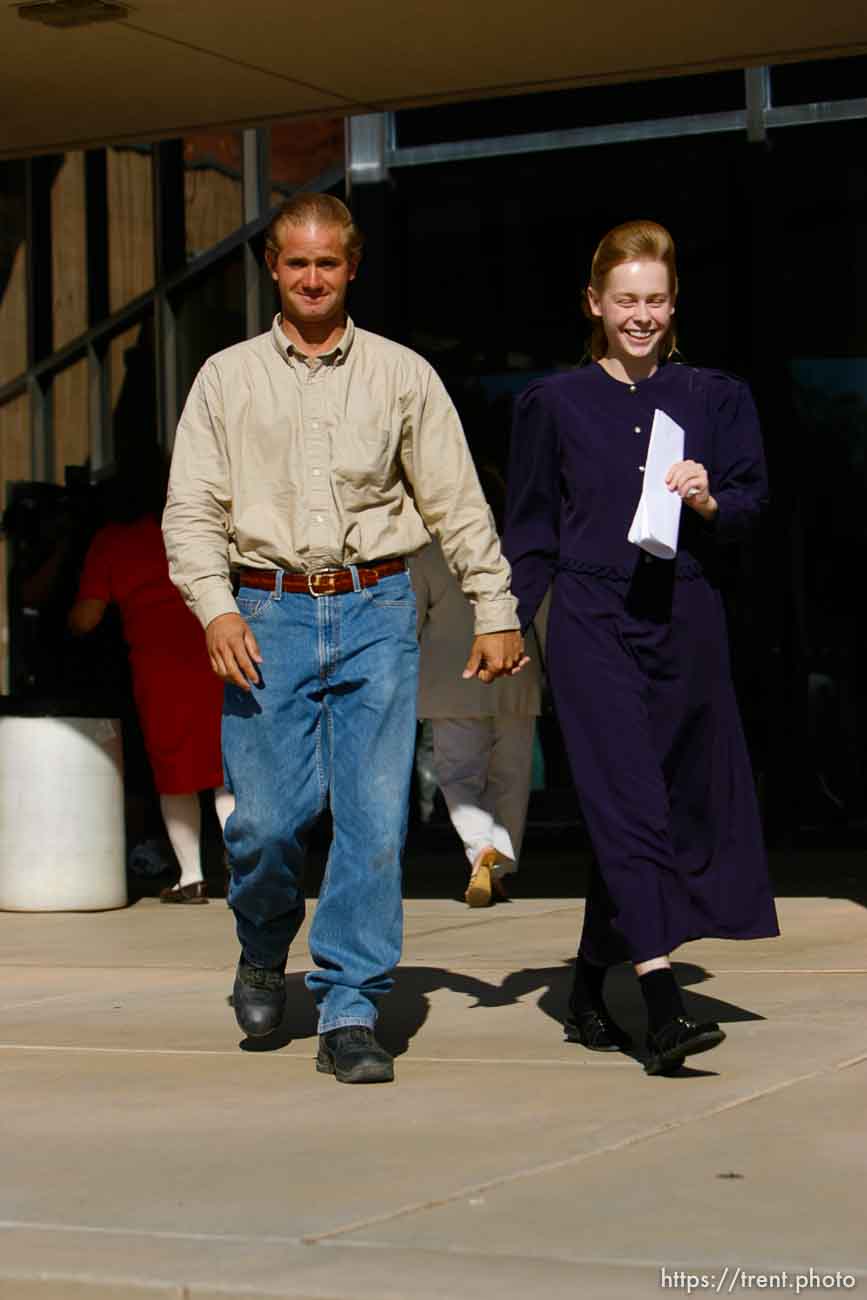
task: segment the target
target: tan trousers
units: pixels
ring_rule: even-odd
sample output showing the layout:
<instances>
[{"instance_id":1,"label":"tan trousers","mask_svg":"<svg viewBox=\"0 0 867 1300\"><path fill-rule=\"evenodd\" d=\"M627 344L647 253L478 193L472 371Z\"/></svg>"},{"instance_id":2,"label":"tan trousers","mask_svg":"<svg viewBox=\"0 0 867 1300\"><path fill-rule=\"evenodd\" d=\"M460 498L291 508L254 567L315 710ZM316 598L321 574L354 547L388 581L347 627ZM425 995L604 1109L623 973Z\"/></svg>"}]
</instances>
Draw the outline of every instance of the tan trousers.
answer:
<instances>
[{"instance_id":1,"label":"tan trousers","mask_svg":"<svg viewBox=\"0 0 867 1300\"><path fill-rule=\"evenodd\" d=\"M531 776L535 716L500 715L493 717L433 719L434 766L452 822L463 843L468 860L472 864L480 850L489 846L497 850L498 862L494 876L517 871L526 818Z\"/></svg>"}]
</instances>

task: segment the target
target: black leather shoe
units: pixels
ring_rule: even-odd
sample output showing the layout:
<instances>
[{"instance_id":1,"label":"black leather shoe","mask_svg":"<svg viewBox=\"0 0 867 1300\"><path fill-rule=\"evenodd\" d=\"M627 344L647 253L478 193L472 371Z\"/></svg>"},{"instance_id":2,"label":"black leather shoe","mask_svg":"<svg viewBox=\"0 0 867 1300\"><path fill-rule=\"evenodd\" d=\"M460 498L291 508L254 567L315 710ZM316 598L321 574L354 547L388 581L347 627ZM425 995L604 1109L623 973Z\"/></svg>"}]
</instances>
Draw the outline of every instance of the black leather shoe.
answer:
<instances>
[{"instance_id":1,"label":"black leather shoe","mask_svg":"<svg viewBox=\"0 0 867 1300\"><path fill-rule=\"evenodd\" d=\"M334 1074L338 1081L346 1083L376 1083L394 1081L393 1057L377 1042L371 1029L361 1024L334 1029L320 1036L316 1067L318 1072Z\"/></svg>"},{"instance_id":2,"label":"black leather shoe","mask_svg":"<svg viewBox=\"0 0 867 1300\"><path fill-rule=\"evenodd\" d=\"M233 1005L239 1027L250 1037L263 1037L274 1031L282 1021L286 999L284 971L251 967L242 959L238 965L233 988Z\"/></svg>"},{"instance_id":3,"label":"black leather shoe","mask_svg":"<svg viewBox=\"0 0 867 1300\"><path fill-rule=\"evenodd\" d=\"M628 1051L632 1046L632 1038L609 1016L592 1009L577 1015L571 1011L564 1024L565 1041L579 1043L593 1051Z\"/></svg>"},{"instance_id":4,"label":"black leather shoe","mask_svg":"<svg viewBox=\"0 0 867 1300\"><path fill-rule=\"evenodd\" d=\"M207 894L207 889L204 881L198 881L187 885L178 884L161 890L159 896L161 903L174 904L207 904L209 900Z\"/></svg>"},{"instance_id":5,"label":"black leather shoe","mask_svg":"<svg viewBox=\"0 0 867 1300\"><path fill-rule=\"evenodd\" d=\"M647 1058L644 1070L651 1075L672 1073L682 1066L686 1057L712 1049L724 1041L726 1035L715 1022L697 1023L681 1016L671 1021L656 1033L647 1033Z\"/></svg>"}]
</instances>

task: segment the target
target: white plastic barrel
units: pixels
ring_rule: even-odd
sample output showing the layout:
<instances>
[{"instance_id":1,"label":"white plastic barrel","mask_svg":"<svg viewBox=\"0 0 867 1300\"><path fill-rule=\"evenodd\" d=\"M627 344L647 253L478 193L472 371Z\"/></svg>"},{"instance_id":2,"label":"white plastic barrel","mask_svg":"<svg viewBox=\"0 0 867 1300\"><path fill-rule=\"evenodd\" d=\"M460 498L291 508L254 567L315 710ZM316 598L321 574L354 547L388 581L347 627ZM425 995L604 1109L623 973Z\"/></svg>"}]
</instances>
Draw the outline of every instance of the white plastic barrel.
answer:
<instances>
[{"instance_id":1,"label":"white plastic barrel","mask_svg":"<svg viewBox=\"0 0 867 1300\"><path fill-rule=\"evenodd\" d=\"M123 768L120 722L103 718L24 716L1 716L0 721L0 910L26 911L101 910L126 906Z\"/></svg>"}]
</instances>

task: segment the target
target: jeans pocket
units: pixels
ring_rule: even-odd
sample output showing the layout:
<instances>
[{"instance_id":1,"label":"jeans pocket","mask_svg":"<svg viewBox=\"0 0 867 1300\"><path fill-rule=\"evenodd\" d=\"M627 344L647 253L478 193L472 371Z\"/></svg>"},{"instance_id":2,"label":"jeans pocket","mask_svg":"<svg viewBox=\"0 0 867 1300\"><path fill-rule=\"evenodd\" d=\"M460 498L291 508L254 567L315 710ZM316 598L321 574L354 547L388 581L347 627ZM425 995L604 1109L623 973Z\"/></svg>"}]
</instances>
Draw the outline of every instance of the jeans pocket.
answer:
<instances>
[{"instance_id":1,"label":"jeans pocket","mask_svg":"<svg viewBox=\"0 0 867 1300\"><path fill-rule=\"evenodd\" d=\"M373 607L402 609L415 614L416 603L414 590L408 573L398 573L379 580L375 585L364 589L364 595Z\"/></svg>"},{"instance_id":2,"label":"jeans pocket","mask_svg":"<svg viewBox=\"0 0 867 1300\"><path fill-rule=\"evenodd\" d=\"M238 594L236 601L240 613L246 622L250 623L260 618L274 602L274 597L273 593L258 592L254 595Z\"/></svg>"}]
</instances>

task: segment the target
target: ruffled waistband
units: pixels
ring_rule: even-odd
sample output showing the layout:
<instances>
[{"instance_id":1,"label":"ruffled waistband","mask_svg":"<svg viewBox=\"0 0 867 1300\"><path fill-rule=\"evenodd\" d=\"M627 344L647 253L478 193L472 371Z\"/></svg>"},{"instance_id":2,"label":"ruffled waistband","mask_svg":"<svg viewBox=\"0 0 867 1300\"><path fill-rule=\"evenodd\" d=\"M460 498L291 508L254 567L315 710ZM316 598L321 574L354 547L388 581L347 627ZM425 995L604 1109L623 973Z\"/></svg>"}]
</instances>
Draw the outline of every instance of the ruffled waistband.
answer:
<instances>
[{"instance_id":1,"label":"ruffled waistband","mask_svg":"<svg viewBox=\"0 0 867 1300\"><path fill-rule=\"evenodd\" d=\"M627 583L631 581L635 573L638 559L630 566L605 563L568 557L560 557L557 567L558 571L571 572L615 582ZM674 561L674 575L676 580L694 580L706 577L704 570L696 558L688 554L679 554ZM655 562L661 566L667 566L672 563L663 559Z\"/></svg>"}]
</instances>

